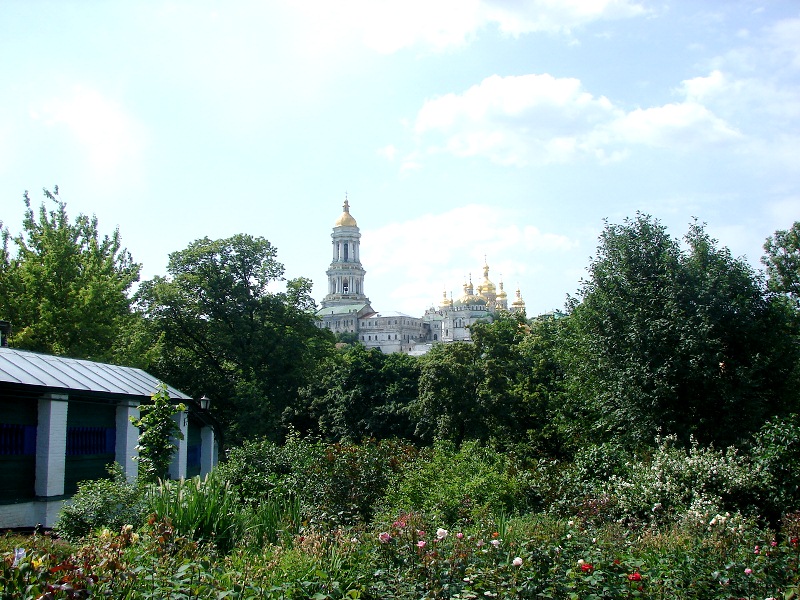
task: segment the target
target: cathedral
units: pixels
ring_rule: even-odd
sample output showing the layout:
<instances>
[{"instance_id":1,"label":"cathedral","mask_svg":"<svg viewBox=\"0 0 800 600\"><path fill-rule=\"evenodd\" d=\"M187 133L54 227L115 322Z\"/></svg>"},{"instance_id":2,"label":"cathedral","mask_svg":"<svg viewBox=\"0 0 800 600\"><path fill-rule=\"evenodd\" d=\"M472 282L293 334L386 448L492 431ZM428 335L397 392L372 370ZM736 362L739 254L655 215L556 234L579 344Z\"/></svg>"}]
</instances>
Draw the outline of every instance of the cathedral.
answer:
<instances>
[{"instance_id":1,"label":"cathedral","mask_svg":"<svg viewBox=\"0 0 800 600\"><path fill-rule=\"evenodd\" d=\"M365 271L360 261L360 232L356 220L350 213L349 201L345 199L342 213L335 222L332 231L332 259L327 272L328 290L317 313L319 326L338 334L347 333L353 335L368 348L378 348L385 353L401 352L416 355L425 354L434 344L458 341L471 341L470 326L477 321L491 321L498 311L525 312L525 304L518 289L510 306L501 281L497 287L489 278L489 265L484 263L482 280L475 289L471 279L463 285L463 295L455 301L444 292L440 306L428 308L420 318L397 312L378 312L373 309L364 289Z\"/></svg>"}]
</instances>

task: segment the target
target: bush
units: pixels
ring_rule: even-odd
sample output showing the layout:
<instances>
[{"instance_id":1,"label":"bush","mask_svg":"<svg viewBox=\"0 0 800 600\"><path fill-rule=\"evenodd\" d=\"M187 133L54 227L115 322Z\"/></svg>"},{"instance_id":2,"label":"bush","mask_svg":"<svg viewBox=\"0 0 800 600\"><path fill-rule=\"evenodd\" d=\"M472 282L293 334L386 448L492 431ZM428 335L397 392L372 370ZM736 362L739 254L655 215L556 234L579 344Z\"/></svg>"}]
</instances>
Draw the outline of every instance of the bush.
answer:
<instances>
[{"instance_id":1,"label":"bush","mask_svg":"<svg viewBox=\"0 0 800 600\"><path fill-rule=\"evenodd\" d=\"M508 514L527 508L531 500L532 491L511 459L488 448L483 447L476 441L466 442L458 450L452 442L441 441L419 455L416 460L408 463L394 478L389 488L382 509L385 518L389 519L401 513L415 511L422 512L429 521L446 526L470 523L482 516Z\"/></svg>"},{"instance_id":2,"label":"bush","mask_svg":"<svg viewBox=\"0 0 800 600\"><path fill-rule=\"evenodd\" d=\"M241 500L249 506L256 507L272 498L297 497L305 516L318 522L333 522L347 525L371 520L374 506L383 496L393 474L416 455L416 449L401 442L369 440L360 445L332 444L290 436L283 447L266 440L249 442L231 451L226 462L217 469L218 476L231 484Z\"/></svg>"},{"instance_id":3,"label":"bush","mask_svg":"<svg viewBox=\"0 0 800 600\"><path fill-rule=\"evenodd\" d=\"M146 513L142 489L135 484L127 482L121 467L117 462L107 468L111 478L81 482L75 495L62 509L53 528L62 537L71 542L76 542L85 537L94 530L105 528L118 532L122 526L128 524L138 527L144 522Z\"/></svg>"},{"instance_id":4,"label":"bush","mask_svg":"<svg viewBox=\"0 0 800 600\"><path fill-rule=\"evenodd\" d=\"M763 479L761 503L768 514L764 515L774 522L786 512L800 509L800 469L796 466L800 465L800 415L792 414L786 417L774 419L765 423L756 436L751 454L755 469L760 473Z\"/></svg>"}]
</instances>

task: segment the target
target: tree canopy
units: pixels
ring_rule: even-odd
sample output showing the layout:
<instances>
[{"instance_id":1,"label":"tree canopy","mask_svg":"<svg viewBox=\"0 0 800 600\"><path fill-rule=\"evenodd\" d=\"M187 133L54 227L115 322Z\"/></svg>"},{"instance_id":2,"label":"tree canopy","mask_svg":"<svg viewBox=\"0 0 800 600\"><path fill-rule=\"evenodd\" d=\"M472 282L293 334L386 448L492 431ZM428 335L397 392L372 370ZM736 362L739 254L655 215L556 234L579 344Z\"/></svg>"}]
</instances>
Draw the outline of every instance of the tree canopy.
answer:
<instances>
[{"instance_id":1,"label":"tree canopy","mask_svg":"<svg viewBox=\"0 0 800 600\"><path fill-rule=\"evenodd\" d=\"M582 302L574 302L571 318L572 343L567 355L573 428L583 428L586 435L607 439L615 437L648 444L659 433L674 433L685 439L692 435L704 440L729 444L753 432L768 416L780 412L787 393L786 380L797 360L797 351L785 333L790 325L786 312L769 298L761 278L743 259L733 258L727 248L718 248L699 223L692 224L684 239L685 249L652 217L640 214L620 225L607 225L581 291Z\"/></svg>"},{"instance_id":2,"label":"tree canopy","mask_svg":"<svg viewBox=\"0 0 800 600\"><path fill-rule=\"evenodd\" d=\"M155 367L160 375L181 389L197 397L207 395L213 399L213 410L225 425L232 440L260 435L281 438L283 411L297 400L298 389L306 384L332 346L332 335L314 325L315 304L310 295L311 281L301 278L286 282L286 291L273 292L270 287L283 281L284 266L278 262L276 249L265 238L239 234L229 238L216 240L203 238L191 243L186 249L169 254L168 275L143 282L137 295L138 305L150 324L154 338L160 340L161 356Z\"/></svg>"},{"instance_id":3,"label":"tree canopy","mask_svg":"<svg viewBox=\"0 0 800 600\"><path fill-rule=\"evenodd\" d=\"M110 235L100 236L97 218L80 214L71 222L68 216L65 202L60 200L57 186L51 191L44 189L46 200L36 212L32 207L28 192L24 193L25 213L22 232L13 237L6 228L2 230L2 251L0 255L0 315L14 324L13 343L15 347L60 355L113 362L125 353L125 333L131 325L130 290L139 277L140 267L122 246L118 228ZM11 250L12 244L16 249L16 255Z\"/></svg>"}]
</instances>

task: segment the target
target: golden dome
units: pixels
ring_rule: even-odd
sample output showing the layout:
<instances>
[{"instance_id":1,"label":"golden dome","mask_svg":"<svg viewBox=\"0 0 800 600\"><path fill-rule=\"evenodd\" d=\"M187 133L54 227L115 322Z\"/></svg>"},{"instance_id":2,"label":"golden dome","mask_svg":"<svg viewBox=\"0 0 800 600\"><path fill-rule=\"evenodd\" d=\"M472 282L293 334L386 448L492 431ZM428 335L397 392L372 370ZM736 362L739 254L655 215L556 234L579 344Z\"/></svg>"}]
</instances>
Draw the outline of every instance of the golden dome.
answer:
<instances>
[{"instance_id":1,"label":"golden dome","mask_svg":"<svg viewBox=\"0 0 800 600\"><path fill-rule=\"evenodd\" d=\"M472 281L470 275L469 283L464 283L464 295L460 298L459 303L464 306L477 305L477 304L486 305L486 299L480 296L475 295L473 286Z\"/></svg>"},{"instance_id":2,"label":"golden dome","mask_svg":"<svg viewBox=\"0 0 800 600\"><path fill-rule=\"evenodd\" d=\"M350 215L349 210L349 203L346 197L343 207L343 212L336 221L333 227L357 227L357 223L355 219Z\"/></svg>"},{"instance_id":3,"label":"golden dome","mask_svg":"<svg viewBox=\"0 0 800 600\"><path fill-rule=\"evenodd\" d=\"M496 290L495 284L489 280L489 268L488 263L485 262L483 269L484 273L484 279L482 283L479 287L479 293L483 295L491 294L495 294Z\"/></svg>"},{"instance_id":4,"label":"golden dome","mask_svg":"<svg viewBox=\"0 0 800 600\"><path fill-rule=\"evenodd\" d=\"M525 303L521 296L521 292L519 288L516 291L516 298L512 304L513 309L524 309L525 307Z\"/></svg>"},{"instance_id":5,"label":"golden dome","mask_svg":"<svg viewBox=\"0 0 800 600\"><path fill-rule=\"evenodd\" d=\"M507 298L507 294L504 289L502 280L501 282L500 280L499 286L500 290L497 296L498 299L502 299Z\"/></svg>"}]
</instances>

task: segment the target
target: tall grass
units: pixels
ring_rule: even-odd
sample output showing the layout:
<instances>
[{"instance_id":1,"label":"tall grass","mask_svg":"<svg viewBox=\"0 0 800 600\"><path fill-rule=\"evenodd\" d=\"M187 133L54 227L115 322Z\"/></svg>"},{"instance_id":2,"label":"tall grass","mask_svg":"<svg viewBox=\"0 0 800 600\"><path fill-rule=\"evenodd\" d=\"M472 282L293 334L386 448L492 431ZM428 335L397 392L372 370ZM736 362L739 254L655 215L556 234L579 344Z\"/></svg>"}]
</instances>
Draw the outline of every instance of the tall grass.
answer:
<instances>
[{"instance_id":1,"label":"tall grass","mask_svg":"<svg viewBox=\"0 0 800 600\"><path fill-rule=\"evenodd\" d=\"M301 522L300 503L296 498L273 495L254 508L243 507L229 483L212 473L203 478L197 477L190 479L164 480L153 486L148 494L148 508L159 520L168 519L175 533L200 542L211 543L222 553L228 553L237 545L261 545L281 542L287 545L298 530Z\"/></svg>"}]
</instances>

